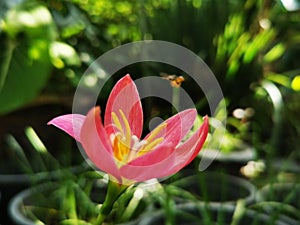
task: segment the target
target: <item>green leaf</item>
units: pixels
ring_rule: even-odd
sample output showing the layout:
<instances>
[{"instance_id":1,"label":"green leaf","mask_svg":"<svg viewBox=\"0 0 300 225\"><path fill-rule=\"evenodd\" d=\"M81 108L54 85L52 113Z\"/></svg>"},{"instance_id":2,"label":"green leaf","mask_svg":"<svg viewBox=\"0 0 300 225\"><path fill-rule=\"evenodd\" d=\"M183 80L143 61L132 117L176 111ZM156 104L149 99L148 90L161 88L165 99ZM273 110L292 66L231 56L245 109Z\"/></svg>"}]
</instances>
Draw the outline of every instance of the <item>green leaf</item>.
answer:
<instances>
[{"instance_id":1,"label":"green leaf","mask_svg":"<svg viewBox=\"0 0 300 225\"><path fill-rule=\"evenodd\" d=\"M4 35L8 37L8 43L13 43L13 45L7 45L7 42L0 41L0 49L10 48L2 53L0 67L0 114L7 113L16 109L24 105L34 99L47 82L51 68L51 64L49 56L49 49L50 43L54 40L56 32L53 20L49 11L46 7L35 1L24 1L20 4L18 4L7 12L2 21L1 27Z\"/></svg>"},{"instance_id":2,"label":"green leaf","mask_svg":"<svg viewBox=\"0 0 300 225\"><path fill-rule=\"evenodd\" d=\"M264 62L268 63L276 60L280 58L284 53L286 48L285 47L282 43L278 43L280 44L275 45L272 49L265 54L264 58Z\"/></svg>"},{"instance_id":3,"label":"green leaf","mask_svg":"<svg viewBox=\"0 0 300 225\"><path fill-rule=\"evenodd\" d=\"M244 63L248 63L252 62L259 52L263 50L268 42L269 42L274 38L276 34L275 30L271 29L267 29L269 30L265 30L255 36L255 37L249 45L244 55L243 60Z\"/></svg>"},{"instance_id":4,"label":"green leaf","mask_svg":"<svg viewBox=\"0 0 300 225\"><path fill-rule=\"evenodd\" d=\"M46 83L49 77L50 71L50 61L48 55L48 42L44 40L31 40L30 43L17 46L14 51L9 65L5 81L1 91L0 98L0 114L6 113L10 111L14 110L22 106L32 100L39 92Z\"/></svg>"},{"instance_id":5,"label":"green leaf","mask_svg":"<svg viewBox=\"0 0 300 225\"><path fill-rule=\"evenodd\" d=\"M266 75L266 78L271 81L277 83L281 85L289 88L290 86L290 78L283 74L277 74L274 73Z\"/></svg>"},{"instance_id":6,"label":"green leaf","mask_svg":"<svg viewBox=\"0 0 300 225\"><path fill-rule=\"evenodd\" d=\"M61 225L91 225L93 224L82 220L76 219L67 219L60 222Z\"/></svg>"},{"instance_id":7,"label":"green leaf","mask_svg":"<svg viewBox=\"0 0 300 225\"><path fill-rule=\"evenodd\" d=\"M300 75L297 75L297 77L296 75L292 81L291 85L292 89L296 91L300 91Z\"/></svg>"},{"instance_id":8,"label":"green leaf","mask_svg":"<svg viewBox=\"0 0 300 225\"><path fill-rule=\"evenodd\" d=\"M50 54L52 63L55 67L60 68L62 68L66 65L64 64L71 65L75 65L79 66L80 64L80 59L75 50L73 47L65 43L61 42L52 42L50 48Z\"/></svg>"},{"instance_id":9,"label":"green leaf","mask_svg":"<svg viewBox=\"0 0 300 225\"><path fill-rule=\"evenodd\" d=\"M50 40L54 39L56 34L52 17L48 9L44 6L37 2L33 1L25 1L8 11L3 21L2 27L5 32L12 38L16 38L18 34L23 33L30 38L46 38Z\"/></svg>"}]
</instances>

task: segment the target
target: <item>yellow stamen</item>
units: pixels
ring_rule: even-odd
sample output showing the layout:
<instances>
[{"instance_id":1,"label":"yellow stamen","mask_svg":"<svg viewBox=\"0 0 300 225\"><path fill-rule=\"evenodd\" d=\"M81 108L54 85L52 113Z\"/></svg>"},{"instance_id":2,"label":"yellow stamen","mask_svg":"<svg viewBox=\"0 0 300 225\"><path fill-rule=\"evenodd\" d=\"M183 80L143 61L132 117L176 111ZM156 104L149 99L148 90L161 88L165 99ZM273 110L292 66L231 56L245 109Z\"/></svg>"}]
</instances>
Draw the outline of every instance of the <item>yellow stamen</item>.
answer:
<instances>
[{"instance_id":1,"label":"yellow stamen","mask_svg":"<svg viewBox=\"0 0 300 225\"><path fill-rule=\"evenodd\" d=\"M140 156L147 153L148 152L152 150L160 144L164 139L165 138L162 137L158 138L148 144L144 145L142 149L138 152L138 156Z\"/></svg>"},{"instance_id":2,"label":"yellow stamen","mask_svg":"<svg viewBox=\"0 0 300 225\"><path fill-rule=\"evenodd\" d=\"M113 140L113 145L112 143L113 147L113 150L115 158L117 158L120 162L122 159L122 155L120 150L119 149L119 142L117 137L115 136Z\"/></svg>"},{"instance_id":3,"label":"yellow stamen","mask_svg":"<svg viewBox=\"0 0 300 225\"><path fill-rule=\"evenodd\" d=\"M119 119L116 114L117 113L112 112L111 114L112 118L113 121L116 126L122 134L124 133L122 127L122 126Z\"/></svg>"},{"instance_id":4,"label":"yellow stamen","mask_svg":"<svg viewBox=\"0 0 300 225\"><path fill-rule=\"evenodd\" d=\"M151 133L147 139L140 142L136 136L131 136L131 129L127 118L122 110L119 110L120 116L122 117L118 117L116 113L112 112L111 116L114 123L117 128L118 128L119 132L115 133L111 139L115 158L120 162L125 163L137 157L145 154L157 147L164 139L163 137L157 137L162 131L164 129L167 127L167 123L163 123L155 128Z\"/></svg>"},{"instance_id":5,"label":"yellow stamen","mask_svg":"<svg viewBox=\"0 0 300 225\"><path fill-rule=\"evenodd\" d=\"M115 158L116 158L120 161L124 161L124 156L128 155L130 150L130 146L127 145L122 139L121 135L120 134L116 136L113 143L113 149Z\"/></svg>"},{"instance_id":6,"label":"yellow stamen","mask_svg":"<svg viewBox=\"0 0 300 225\"><path fill-rule=\"evenodd\" d=\"M125 126L126 132L125 141L129 146L130 148L131 136L131 131L128 120L127 119L125 115L122 110L119 110L120 113L124 124Z\"/></svg>"},{"instance_id":7,"label":"yellow stamen","mask_svg":"<svg viewBox=\"0 0 300 225\"><path fill-rule=\"evenodd\" d=\"M115 137L114 141L112 142L113 144L113 149L116 160L117 159L122 162L126 162L128 160L128 156L131 150L131 131L129 123L123 111L119 109L119 112L121 116L121 118L119 118L115 112L112 112L111 116L113 121L115 125L119 130L120 131Z\"/></svg>"},{"instance_id":8,"label":"yellow stamen","mask_svg":"<svg viewBox=\"0 0 300 225\"><path fill-rule=\"evenodd\" d=\"M163 123L161 124L154 129L146 140L149 144L157 135L158 134L164 129L166 128L167 124L168 123Z\"/></svg>"}]
</instances>

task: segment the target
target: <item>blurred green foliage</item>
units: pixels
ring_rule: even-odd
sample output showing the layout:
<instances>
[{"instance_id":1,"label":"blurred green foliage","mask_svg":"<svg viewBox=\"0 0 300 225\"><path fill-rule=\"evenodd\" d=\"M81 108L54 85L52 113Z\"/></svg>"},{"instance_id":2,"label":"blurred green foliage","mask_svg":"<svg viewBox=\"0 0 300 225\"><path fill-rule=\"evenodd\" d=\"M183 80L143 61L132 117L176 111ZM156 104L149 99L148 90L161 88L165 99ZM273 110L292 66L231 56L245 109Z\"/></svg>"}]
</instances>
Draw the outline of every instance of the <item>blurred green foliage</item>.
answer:
<instances>
[{"instance_id":1,"label":"blurred green foliage","mask_svg":"<svg viewBox=\"0 0 300 225\"><path fill-rule=\"evenodd\" d=\"M35 97L38 92L46 83L49 76L50 68L50 60L48 56L48 49L50 44L54 39L55 33L54 26L51 15L47 8L33 2L25 2L17 5L7 12L1 22L2 33L1 38L1 46L4 50L1 55L1 59L0 90L1 91L0 100L1 112L9 111L16 108Z\"/></svg>"},{"instance_id":2,"label":"blurred green foliage","mask_svg":"<svg viewBox=\"0 0 300 225\"><path fill-rule=\"evenodd\" d=\"M299 133L300 121L297 114L300 109L299 103L300 69L298 60L300 53L300 14L296 3L293 8L286 5L286 1L262 0L150 0L127 1L119 0L45 0L28 0L12 1L6 0L1 2L0 17L0 46L1 50L0 71L0 114L7 113L27 104L41 94L62 95L72 95L80 78L90 64L103 53L122 44L134 41L149 39L165 40L185 46L200 56L214 72L221 86L228 104L228 112L232 112L237 108L253 108L255 113L250 122L248 140L252 138L252 142L261 148L260 143L270 144L269 140L275 137L283 137L272 147L279 149L286 145L294 151L299 150ZM275 111L278 107L272 101L272 93L266 91L263 85L265 81L272 82L282 95L282 102L280 110L281 120L276 122ZM191 80L187 80L183 86L192 95L198 95ZM131 67L136 74L147 74L148 67ZM197 105L202 106L201 96L193 98ZM162 72L160 66L157 72Z\"/></svg>"}]
</instances>

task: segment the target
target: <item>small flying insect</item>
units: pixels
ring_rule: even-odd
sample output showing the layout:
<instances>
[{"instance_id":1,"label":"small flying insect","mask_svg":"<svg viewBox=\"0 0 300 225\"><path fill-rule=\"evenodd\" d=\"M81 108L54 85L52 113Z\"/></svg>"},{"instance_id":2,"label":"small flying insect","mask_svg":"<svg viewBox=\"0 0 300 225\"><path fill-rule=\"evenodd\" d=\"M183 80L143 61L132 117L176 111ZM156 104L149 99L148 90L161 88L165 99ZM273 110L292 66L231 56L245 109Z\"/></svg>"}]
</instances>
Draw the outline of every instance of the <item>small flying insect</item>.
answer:
<instances>
[{"instance_id":1,"label":"small flying insect","mask_svg":"<svg viewBox=\"0 0 300 225\"><path fill-rule=\"evenodd\" d=\"M161 73L160 72L160 77L161 75L162 79L169 80L172 87L177 87L177 88L181 86L181 83L186 79L182 76L178 76L174 74L170 75L171 74Z\"/></svg>"}]
</instances>

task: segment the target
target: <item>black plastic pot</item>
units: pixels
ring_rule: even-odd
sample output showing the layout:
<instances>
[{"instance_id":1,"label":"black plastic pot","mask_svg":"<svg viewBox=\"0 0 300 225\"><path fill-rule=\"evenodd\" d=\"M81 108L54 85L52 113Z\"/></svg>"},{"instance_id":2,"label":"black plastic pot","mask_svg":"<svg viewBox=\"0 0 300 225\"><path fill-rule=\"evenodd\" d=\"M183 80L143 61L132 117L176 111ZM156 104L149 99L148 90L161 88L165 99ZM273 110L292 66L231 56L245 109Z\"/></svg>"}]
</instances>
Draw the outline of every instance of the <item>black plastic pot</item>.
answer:
<instances>
[{"instance_id":1,"label":"black plastic pot","mask_svg":"<svg viewBox=\"0 0 300 225\"><path fill-rule=\"evenodd\" d=\"M246 145L243 148L238 150L227 153L224 153L219 150L215 149L202 149L199 154L202 157L200 158L205 158L211 160L216 160L222 162L241 163L247 163L247 162L255 159L255 151L253 147Z\"/></svg>"},{"instance_id":2,"label":"black plastic pot","mask_svg":"<svg viewBox=\"0 0 300 225\"><path fill-rule=\"evenodd\" d=\"M250 161L255 160L256 156L256 153L254 148L250 146L246 145L242 148L228 153L221 152L223 151L216 149L202 149L199 154L200 158L199 161L198 166L201 171L206 170L209 165L209 169L215 170L218 171L225 171L225 172L236 176L240 175L240 169Z\"/></svg>"},{"instance_id":3,"label":"black plastic pot","mask_svg":"<svg viewBox=\"0 0 300 225\"><path fill-rule=\"evenodd\" d=\"M185 203L187 204L178 205L174 209L172 217L173 221L173 225L229 225L233 224L246 225L258 224L269 225L288 225L288 224L280 220L259 212L247 209L240 214L234 211L236 210L235 205L221 205L212 203L208 205L203 203ZM142 218L136 225L151 225L166 224L166 215L164 210L160 210Z\"/></svg>"},{"instance_id":4,"label":"black plastic pot","mask_svg":"<svg viewBox=\"0 0 300 225\"><path fill-rule=\"evenodd\" d=\"M52 215L50 215L52 210L52 213L57 209L53 208L51 196L64 184L50 182L43 184L23 190L14 196L9 203L8 211L12 222L16 225L33 225L40 224L42 220L43 224L54 224L58 223L59 219ZM97 193L92 193L97 200L98 201L103 201L105 196L106 190L106 183L102 182L97 185ZM38 216L35 220L29 216L35 215L35 212L39 214L41 221L38 220ZM88 207L87 203L82 202L82 207ZM65 189L75 193L75 190L71 189L69 187ZM51 209L47 211L47 207L51 207ZM45 211L39 211L39 207L40 208ZM92 205L96 207L96 203ZM64 201L64 199L60 199L60 200Z\"/></svg>"},{"instance_id":5,"label":"black plastic pot","mask_svg":"<svg viewBox=\"0 0 300 225\"><path fill-rule=\"evenodd\" d=\"M237 177L223 173L217 172L210 172L206 171L201 173L182 178L170 184L168 189L178 203L186 202L192 200L187 196L190 194L198 200L196 201L201 201L209 203L228 204L236 204L239 199L243 199L247 205L255 201L255 193L256 189L254 185L248 181L242 178ZM187 195L183 194L186 193Z\"/></svg>"},{"instance_id":6,"label":"black plastic pot","mask_svg":"<svg viewBox=\"0 0 300 225\"><path fill-rule=\"evenodd\" d=\"M1 122L0 135L0 189L2 193L2 200L0 206L0 224L10 224L7 211L7 205L11 197L20 191L28 187L33 183L39 183L44 181L57 179L61 174L61 169L70 170L72 173L79 170L83 159L73 140L52 126L47 126L47 122L56 116L69 112L69 108L58 102L48 103L44 102L29 106L5 115L0 115L0 124ZM52 160L45 160L47 154L37 151L30 141L25 131L30 126L37 134L46 147L48 152L53 156ZM43 162L46 167L41 167Z\"/></svg>"},{"instance_id":7,"label":"black plastic pot","mask_svg":"<svg viewBox=\"0 0 300 225\"><path fill-rule=\"evenodd\" d=\"M0 174L0 186L3 194L2 199L0 203L1 211L0 213L1 221L6 224L11 222L8 216L8 210L7 212L8 203L13 196L17 193L29 187L34 183L40 183L53 180L51 181L62 179L67 174L75 174L88 169L88 165L84 163L68 168L57 170L46 172L39 172L31 175L23 173L24 174Z\"/></svg>"},{"instance_id":8,"label":"black plastic pot","mask_svg":"<svg viewBox=\"0 0 300 225\"><path fill-rule=\"evenodd\" d=\"M273 183L275 184L270 184L265 186L258 191L256 197L258 201L273 201L280 202L292 205L293 206L298 209L300 209L300 184L298 183Z\"/></svg>"},{"instance_id":9,"label":"black plastic pot","mask_svg":"<svg viewBox=\"0 0 300 225\"><path fill-rule=\"evenodd\" d=\"M287 221L292 225L296 225L300 223L300 183L276 183L270 184L265 186L259 190L256 195L257 204L252 207L259 208L267 213L278 214L283 220Z\"/></svg>"},{"instance_id":10,"label":"black plastic pot","mask_svg":"<svg viewBox=\"0 0 300 225\"><path fill-rule=\"evenodd\" d=\"M29 215L38 215L35 213L40 213L39 209L49 208L50 203L52 195L51 194L57 191L64 184L58 183L47 183L49 184L44 184L24 190L14 196L11 200L9 204L9 214L11 219L15 225L34 225L41 224L34 221ZM97 215L100 205L104 201L107 189L107 184L102 180L98 180L94 185L91 191L90 196L91 201L79 201L77 198L79 205L79 209L76 210L84 209L85 213L89 210L92 210L92 214L88 214L93 216ZM137 204L137 210L129 217L122 221L131 221L127 222L109 223L112 224L127 225L136 224L136 220L143 213L147 205L144 200L140 200ZM39 214L39 220L43 221L44 224L59 224L63 218L59 216L55 215L49 215L54 211L59 210L59 208L51 207L50 213L45 213L43 210L42 214ZM132 193L134 195L135 191L132 192L128 191L126 197L131 196L128 201L123 198L122 202L127 202L125 208L121 209L122 214L122 210L126 210L129 205L132 207L130 199L133 199L131 195ZM115 221L115 216L117 216L119 212L113 212L112 216L107 219L110 221ZM67 189L73 191L74 193L73 189ZM66 199L60 199L63 201ZM138 211L138 214L135 213Z\"/></svg>"}]
</instances>

